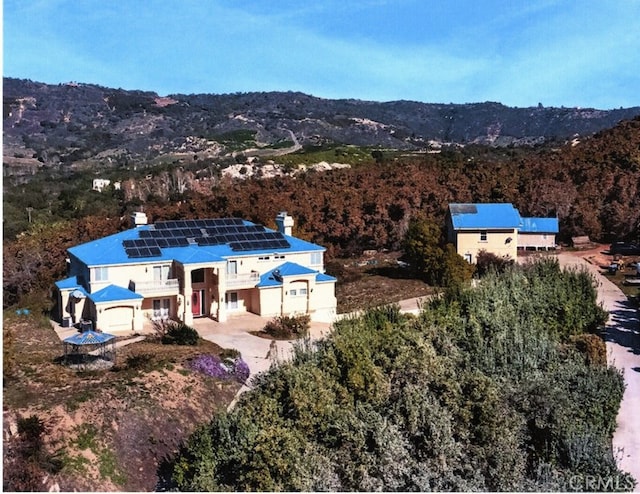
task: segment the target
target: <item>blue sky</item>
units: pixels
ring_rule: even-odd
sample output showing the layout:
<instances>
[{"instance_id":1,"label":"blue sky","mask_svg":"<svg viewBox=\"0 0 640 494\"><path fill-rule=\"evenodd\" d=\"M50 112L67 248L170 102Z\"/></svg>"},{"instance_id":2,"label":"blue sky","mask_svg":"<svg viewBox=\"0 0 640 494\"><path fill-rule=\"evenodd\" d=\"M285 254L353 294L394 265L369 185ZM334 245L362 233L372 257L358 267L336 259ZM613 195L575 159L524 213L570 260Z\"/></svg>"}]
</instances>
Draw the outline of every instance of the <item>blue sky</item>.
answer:
<instances>
[{"instance_id":1,"label":"blue sky","mask_svg":"<svg viewBox=\"0 0 640 494\"><path fill-rule=\"evenodd\" d=\"M77 81L112 87L155 91L162 95L177 93L225 93L255 91L300 91L324 98L352 98L377 101L410 100L438 103L501 102L510 106L575 106L605 109L640 105L640 0L534 0L517 2L512 0L323 0L318 2L263 0L3 0L3 75L50 83Z\"/></svg>"}]
</instances>

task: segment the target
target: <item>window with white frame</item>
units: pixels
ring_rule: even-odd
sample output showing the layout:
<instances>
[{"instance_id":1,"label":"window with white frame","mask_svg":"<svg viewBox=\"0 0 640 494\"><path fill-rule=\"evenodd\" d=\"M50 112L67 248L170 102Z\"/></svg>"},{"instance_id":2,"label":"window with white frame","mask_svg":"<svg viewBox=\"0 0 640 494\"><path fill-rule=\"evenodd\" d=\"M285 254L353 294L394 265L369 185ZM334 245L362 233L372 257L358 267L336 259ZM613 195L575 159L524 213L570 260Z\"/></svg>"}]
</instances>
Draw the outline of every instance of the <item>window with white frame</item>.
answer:
<instances>
[{"instance_id":1,"label":"window with white frame","mask_svg":"<svg viewBox=\"0 0 640 494\"><path fill-rule=\"evenodd\" d=\"M307 293L307 288L303 288L299 289L299 295L302 296L306 296L308 292Z\"/></svg>"},{"instance_id":2,"label":"window with white frame","mask_svg":"<svg viewBox=\"0 0 640 494\"><path fill-rule=\"evenodd\" d=\"M281 260L285 259L285 255L274 255L274 259Z\"/></svg>"},{"instance_id":3,"label":"window with white frame","mask_svg":"<svg viewBox=\"0 0 640 494\"><path fill-rule=\"evenodd\" d=\"M98 267L96 268L95 269L95 273L94 280L97 281L108 281L108 267Z\"/></svg>"},{"instance_id":4,"label":"window with white frame","mask_svg":"<svg viewBox=\"0 0 640 494\"><path fill-rule=\"evenodd\" d=\"M313 265L322 265L322 252L312 252L311 255L310 264Z\"/></svg>"},{"instance_id":5,"label":"window with white frame","mask_svg":"<svg viewBox=\"0 0 640 494\"><path fill-rule=\"evenodd\" d=\"M153 273L155 282L165 282L169 279L170 271L170 265L163 265L161 266L153 266Z\"/></svg>"},{"instance_id":6,"label":"window with white frame","mask_svg":"<svg viewBox=\"0 0 640 494\"><path fill-rule=\"evenodd\" d=\"M153 299L153 320L164 319L169 319L170 303L170 299Z\"/></svg>"},{"instance_id":7,"label":"window with white frame","mask_svg":"<svg viewBox=\"0 0 640 494\"><path fill-rule=\"evenodd\" d=\"M486 242L487 240L487 232L486 230L482 230L481 232L480 230L480 241L482 242Z\"/></svg>"},{"instance_id":8,"label":"window with white frame","mask_svg":"<svg viewBox=\"0 0 640 494\"><path fill-rule=\"evenodd\" d=\"M270 256L259 256L257 260L261 262L268 261L270 260Z\"/></svg>"},{"instance_id":9,"label":"window with white frame","mask_svg":"<svg viewBox=\"0 0 640 494\"><path fill-rule=\"evenodd\" d=\"M289 291L289 295L292 296L297 296L297 291L296 289L292 289Z\"/></svg>"}]
</instances>

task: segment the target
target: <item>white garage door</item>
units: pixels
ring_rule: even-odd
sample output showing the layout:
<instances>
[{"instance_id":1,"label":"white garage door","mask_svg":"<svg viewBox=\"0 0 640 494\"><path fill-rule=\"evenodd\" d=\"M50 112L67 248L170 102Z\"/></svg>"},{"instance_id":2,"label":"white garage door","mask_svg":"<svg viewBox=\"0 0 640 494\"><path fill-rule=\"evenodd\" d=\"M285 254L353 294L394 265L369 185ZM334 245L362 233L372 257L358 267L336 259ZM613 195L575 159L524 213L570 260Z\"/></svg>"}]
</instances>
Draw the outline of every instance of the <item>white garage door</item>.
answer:
<instances>
[{"instance_id":1,"label":"white garage door","mask_svg":"<svg viewBox=\"0 0 640 494\"><path fill-rule=\"evenodd\" d=\"M133 330L133 307L121 306L105 309L98 320L98 327L105 332L117 330Z\"/></svg>"}]
</instances>

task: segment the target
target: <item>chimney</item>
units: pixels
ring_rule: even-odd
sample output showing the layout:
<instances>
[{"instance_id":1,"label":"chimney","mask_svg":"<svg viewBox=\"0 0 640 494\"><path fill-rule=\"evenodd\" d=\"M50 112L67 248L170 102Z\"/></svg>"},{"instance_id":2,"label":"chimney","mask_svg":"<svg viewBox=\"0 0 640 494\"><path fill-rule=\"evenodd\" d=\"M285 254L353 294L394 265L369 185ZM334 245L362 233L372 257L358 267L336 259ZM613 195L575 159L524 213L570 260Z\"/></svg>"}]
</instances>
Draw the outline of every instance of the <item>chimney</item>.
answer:
<instances>
[{"instance_id":1,"label":"chimney","mask_svg":"<svg viewBox=\"0 0 640 494\"><path fill-rule=\"evenodd\" d=\"M131 216L131 222L133 227L138 227L142 225L146 225L147 223L147 217L145 213L143 212L134 212Z\"/></svg>"},{"instance_id":2,"label":"chimney","mask_svg":"<svg viewBox=\"0 0 640 494\"><path fill-rule=\"evenodd\" d=\"M276 217L276 222L277 228L279 232L285 235L292 236L292 230L294 223L294 221L292 217L288 215L286 211L284 211L279 213Z\"/></svg>"}]
</instances>

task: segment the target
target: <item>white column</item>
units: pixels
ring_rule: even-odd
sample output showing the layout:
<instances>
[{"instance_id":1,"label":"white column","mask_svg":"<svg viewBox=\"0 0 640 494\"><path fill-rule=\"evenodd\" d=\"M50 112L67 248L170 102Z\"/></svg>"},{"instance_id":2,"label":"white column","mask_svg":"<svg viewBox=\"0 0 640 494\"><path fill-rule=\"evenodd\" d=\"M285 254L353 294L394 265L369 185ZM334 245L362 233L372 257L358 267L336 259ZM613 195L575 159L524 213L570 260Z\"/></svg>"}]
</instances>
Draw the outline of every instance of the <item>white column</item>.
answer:
<instances>
[{"instance_id":1,"label":"white column","mask_svg":"<svg viewBox=\"0 0 640 494\"><path fill-rule=\"evenodd\" d=\"M183 275L184 277L183 282L184 290L183 288L185 302L183 309L183 315L182 319L185 324L189 325L193 325L192 299L191 271L191 270L183 265Z\"/></svg>"}]
</instances>

